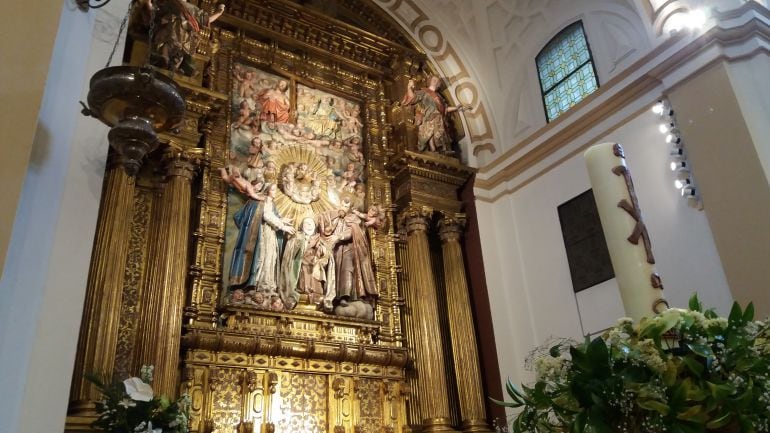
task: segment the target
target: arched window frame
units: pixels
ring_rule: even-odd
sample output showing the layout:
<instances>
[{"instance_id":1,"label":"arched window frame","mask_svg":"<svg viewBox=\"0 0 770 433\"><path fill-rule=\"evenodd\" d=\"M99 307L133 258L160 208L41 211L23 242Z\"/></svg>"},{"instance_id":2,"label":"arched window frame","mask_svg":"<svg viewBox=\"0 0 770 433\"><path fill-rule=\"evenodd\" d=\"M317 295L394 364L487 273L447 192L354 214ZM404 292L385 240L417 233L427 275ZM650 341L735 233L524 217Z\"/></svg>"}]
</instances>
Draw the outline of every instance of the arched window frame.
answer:
<instances>
[{"instance_id":1,"label":"arched window frame","mask_svg":"<svg viewBox=\"0 0 770 433\"><path fill-rule=\"evenodd\" d=\"M590 44L581 19L570 24L565 27L545 44L536 57L536 65L539 84L540 84L541 94L546 120L549 123L571 109L571 107L575 105L600 88L600 84L597 70ZM585 43L588 55L587 59L572 69L563 77L551 85L547 88L544 87L544 82L541 72L541 59L550 52L558 47L559 43L565 41L565 36L571 34L576 27L580 29L580 33ZM579 72L587 63L591 65L590 71L596 87L588 93L583 94L579 99L570 103L568 108L558 111L553 117L549 116L549 107L547 101L547 96L556 89L561 84L568 80Z\"/></svg>"}]
</instances>

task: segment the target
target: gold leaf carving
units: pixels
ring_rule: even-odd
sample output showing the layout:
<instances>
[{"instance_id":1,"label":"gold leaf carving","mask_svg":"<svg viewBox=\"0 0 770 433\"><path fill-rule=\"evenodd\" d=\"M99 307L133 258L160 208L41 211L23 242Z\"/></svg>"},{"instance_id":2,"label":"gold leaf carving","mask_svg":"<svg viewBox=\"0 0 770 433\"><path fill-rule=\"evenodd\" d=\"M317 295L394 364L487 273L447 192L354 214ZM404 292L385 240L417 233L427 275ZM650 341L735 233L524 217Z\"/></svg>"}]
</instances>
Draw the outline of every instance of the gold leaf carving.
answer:
<instances>
[{"instance_id":1,"label":"gold leaf carving","mask_svg":"<svg viewBox=\"0 0 770 433\"><path fill-rule=\"evenodd\" d=\"M134 212L130 230L127 260L124 277L123 291L115 359L115 375L119 377L131 375L135 373L131 364L133 356L134 342L137 324L140 293L140 287L145 268L147 251L147 230L151 209L151 193L146 190L136 188L134 198Z\"/></svg>"},{"instance_id":2,"label":"gold leaf carving","mask_svg":"<svg viewBox=\"0 0 770 433\"><path fill-rule=\"evenodd\" d=\"M217 386L213 390L210 403L211 405L211 417L215 425L214 433L232 432L235 427L241 422L241 417L242 397L240 388L241 374L237 369L221 368L219 369L212 369L210 373Z\"/></svg>"}]
</instances>

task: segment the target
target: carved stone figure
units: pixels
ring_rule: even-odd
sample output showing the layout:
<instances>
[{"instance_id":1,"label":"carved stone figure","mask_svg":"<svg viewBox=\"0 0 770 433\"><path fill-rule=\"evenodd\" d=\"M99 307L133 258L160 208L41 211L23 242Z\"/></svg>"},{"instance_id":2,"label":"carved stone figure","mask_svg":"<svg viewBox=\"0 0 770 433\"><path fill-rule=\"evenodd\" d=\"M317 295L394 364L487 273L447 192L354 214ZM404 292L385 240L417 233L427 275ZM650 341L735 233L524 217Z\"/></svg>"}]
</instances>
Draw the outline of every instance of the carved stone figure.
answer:
<instances>
[{"instance_id":1,"label":"carved stone figure","mask_svg":"<svg viewBox=\"0 0 770 433\"><path fill-rule=\"evenodd\" d=\"M274 205L274 199L278 190L277 185L269 183L265 188L265 199L257 250L257 255L255 259L256 270L255 274L256 290L267 295L277 295L276 291L278 284L279 265L282 237L279 232L294 234L296 230L290 225L288 220L281 219Z\"/></svg>"},{"instance_id":2,"label":"carved stone figure","mask_svg":"<svg viewBox=\"0 0 770 433\"><path fill-rule=\"evenodd\" d=\"M282 191L296 203L303 204L309 204L318 200L320 195L319 181L315 178L315 174L309 171L308 165L304 163L295 164L291 163L284 166L281 176L282 182Z\"/></svg>"},{"instance_id":3,"label":"carved stone figure","mask_svg":"<svg viewBox=\"0 0 770 433\"><path fill-rule=\"evenodd\" d=\"M231 302L243 303L243 291L248 290L253 300L252 290L261 293L264 300L272 302L272 296L276 296L280 245L281 240L278 231L293 234L294 230L286 221L281 219L274 207L273 201L277 188L275 184L270 184L265 187L263 192L248 200L233 216L235 223L239 230L237 239L234 245L229 277L229 287L232 292Z\"/></svg>"},{"instance_id":4,"label":"carved stone figure","mask_svg":"<svg viewBox=\"0 0 770 433\"><path fill-rule=\"evenodd\" d=\"M261 107L259 117L260 121L264 121L278 123L288 123L290 119L290 104L289 99L286 93L288 88L288 83L284 80L279 80L273 88L265 89L261 91L257 94L257 99Z\"/></svg>"},{"instance_id":5,"label":"carved stone figure","mask_svg":"<svg viewBox=\"0 0 770 433\"><path fill-rule=\"evenodd\" d=\"M260 195L260 199L249 199L233 216L238 231L238 235L234 243L228 281L230 290L235 294L235 290L241 289L241 295L244 287L256 287L256 261L257 247L260 239L262 215L264 211L264 197ZM241 296L235 296L233 302Z\"/></svg>"},{"instance_id":6,"label":"carved stone figure","mask_svg":"<svg viewBox=\"0 0 770 433\"><path fill-rule=\"evenodd\" d=\"M334 99L329 96L323 96L318 101L307 121L307 125L317 137L336 138L339 131L342 120L342 116L338 113L334 104Z\"/></svg>"},{"instance_id":7,"label":"carved stone figure","mask_svg":"<svg viewBox=\"0 0 770 433\"><path fill-rule=\"evenodd\" d=\"M336 283L335 291L336 293L335 304L344 307L356 300L373 301L379 296L369 252L369 245L364 227L371 227L378 228L383 222L374 206L369 213L364 214L352 209L350 199L345 198L342 202L340 209L322 213L319 219L320 231L322 235L335 241L334 252Z\"/></svg>"},{"instance_id":8,"label":"carved stone figure","mask_svg":"<svg viewBox=\"0 0 770 433\"><path fill-rule=\"evenodd\" d=\"M225 7L223 3L219 5L216 12L211 14L189 3L185 0L138 0L142 12L143 24L147 29L140 34L147 35L151 25L150 20L154 18L153 28L154 32L151 43L151 63L156 66L180 72L191 77L195 71L192 58L200 42L201 27L207 27L224 13ZM134 33L138 33L139 29L134 29Z\"/></svg>"},{"instance_id":9,"label":"carved stone figure","mask_svg":"<svg viewBox=\"0 0 770 433\"><path fill-rule=\"evenodd\" d=\"M301 294L306 294L309 301L314 304L323 304L324 309L331 311L332 301L334 297L333 288L335 284L334 264L331 246L316 231L316 223L312 217L307 217L302 220L300 231L288 241L285 247L281 265L281 278L279 288L279 293L286 308L294 308ZM331 287L332 293L326 289Z\"/></svg>"},{"instance_id":10,"label":"carved stone figure","mask_svg":"<svg viewBox=\"0 0 770 433\"><path fill-rule=\"evenodd\" d=\"M264 200L260 196L259 192L261 187L257 188L259 182L251 183L250 179L244 177L236 166L229 166L226 168L220 168L220 175L225 183L229 184L238 192L254 200Z\"/></svg>"},{"instance_id":11,"label":"carved stone figure","mask_svg":"<svg viewBox=\"0 0 770 433\"><path fill-rule=\"evenodd\" d=\"M409 80L406 92L400 103L405 106L410 105L415 105L417 109L415 115L415 123L418 128L418 151L427 151L452 154L452 141L446 127L446 115L469 107L462 106L447 106L446 102L438 92L441 82L437 76L430 76L428 86L416 91L414 80Z\"/></svg>"}]
</instances>

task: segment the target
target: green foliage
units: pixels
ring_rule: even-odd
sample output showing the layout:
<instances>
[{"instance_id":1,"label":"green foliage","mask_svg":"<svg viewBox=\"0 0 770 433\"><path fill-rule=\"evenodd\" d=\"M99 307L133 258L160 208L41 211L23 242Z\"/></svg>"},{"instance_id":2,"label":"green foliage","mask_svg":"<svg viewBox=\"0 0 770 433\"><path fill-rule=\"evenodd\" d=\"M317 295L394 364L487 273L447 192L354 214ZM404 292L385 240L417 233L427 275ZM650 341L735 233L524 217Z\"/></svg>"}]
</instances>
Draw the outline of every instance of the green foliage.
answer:
<instances>
[{"instance_id":1,"label":"green foliage","mask_svg":"<svg viewBox=\"0 0 770 433\"><path fill-rule=\"evenodd\" d=\"M104 375L92 373L85 376L103 395L103 399L95 404L99 417L92 423L93 427L112 433L178 433L188 433L190 397L185 394L176 401L172 402L164 395L152 395L152 390L149 384L152 379L152 367L144 366L142 370L142 378L132 378L122 381L115 379L110 380ZM140 381L147 385L147 389L149 393L148 401L133 398L129 393L129 385L125 383L132 380Z\"/></svg>"},{"instance_id":2,"label":"green foliage","mask_svg":"<svg viewBox=\"0 0 770 433\"><path fill-rule=\"evenodd\" d=\"M723 431L770 432L770 321L754 321L754 307L750 304L743 310L736 302L727 319L721 318L712 310L705 310L695 294L690 300L688 310L672 309L634 325L630 319L623 319L601 336L580 344L556 345L533 361L538 379L532 387L516 387L509 381L505 387L510 401L496 403L520 410L511 425L514 433L532 432L609 433L620 431L640 433L701 433Z\"/></svg>"}]
</instances>

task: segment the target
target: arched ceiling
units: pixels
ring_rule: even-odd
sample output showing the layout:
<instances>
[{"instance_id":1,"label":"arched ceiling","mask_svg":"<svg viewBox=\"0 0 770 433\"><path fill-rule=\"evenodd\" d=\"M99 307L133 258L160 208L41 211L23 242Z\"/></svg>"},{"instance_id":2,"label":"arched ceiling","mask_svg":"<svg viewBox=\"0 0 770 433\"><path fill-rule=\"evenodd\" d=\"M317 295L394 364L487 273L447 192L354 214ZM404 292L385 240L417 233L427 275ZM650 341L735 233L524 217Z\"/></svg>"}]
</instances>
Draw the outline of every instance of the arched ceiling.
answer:
<instances>
[{"instance_id":1,"label":"arched ceiling","mask_svg":"<svg viewBox=\"0 0 770 433\"><path fill-rule=\"evenodd\" d=\"M452 95L458 102L472 105L474 109L465 115L471 153L470 163L477 166L485 165L546 124L534 62L537 52L559 30L578 19L585 20L589 40L596 41L591 50L601 52L597 65L601 79L605 80L628 66L651 47L651 24L645 6L646 0L368 0L384 10L403 27L447 80Z\"/></svg>"}]
</instances>

